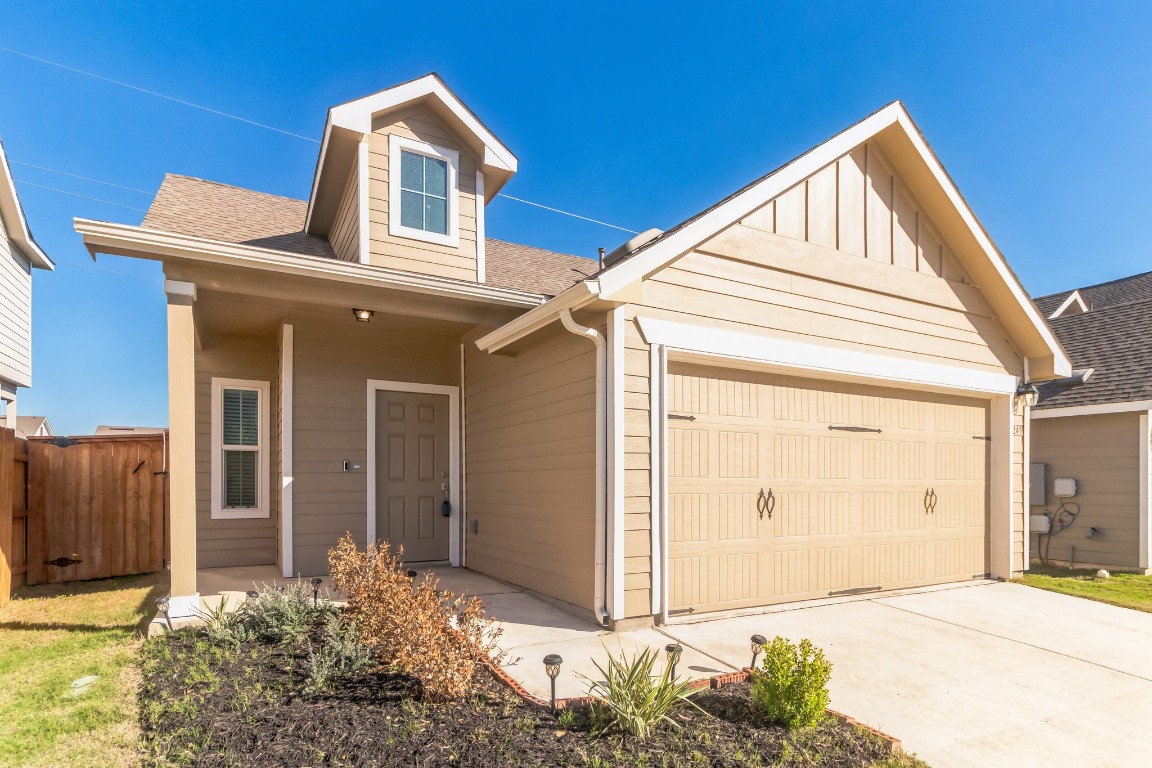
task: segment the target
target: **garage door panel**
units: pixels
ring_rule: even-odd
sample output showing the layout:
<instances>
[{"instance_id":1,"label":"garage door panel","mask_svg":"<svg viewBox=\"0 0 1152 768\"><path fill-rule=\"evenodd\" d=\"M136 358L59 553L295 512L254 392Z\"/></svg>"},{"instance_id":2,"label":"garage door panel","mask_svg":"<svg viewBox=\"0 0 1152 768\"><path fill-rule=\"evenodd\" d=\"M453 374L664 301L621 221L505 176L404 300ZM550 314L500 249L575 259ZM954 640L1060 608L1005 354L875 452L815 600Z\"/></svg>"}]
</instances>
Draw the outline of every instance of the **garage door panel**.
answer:
<instances>
[{"instance_id":1,"label":"garage door panel","mask_svg":"<svg viewBox=\"0 0 1152 768\"><path fill-rule=\"evenodd\" d=\"M971 578L986 571L987 553L987 406L983 401L907 391L675 364L669 375L669 413L695 417L669 419L667 440L670 609L702 611L730 609L827 596L831 593L904 587ZM761 489L771 492L776 504L771 515L761 513L756 503Z\"/></svg>"}]
</instances>

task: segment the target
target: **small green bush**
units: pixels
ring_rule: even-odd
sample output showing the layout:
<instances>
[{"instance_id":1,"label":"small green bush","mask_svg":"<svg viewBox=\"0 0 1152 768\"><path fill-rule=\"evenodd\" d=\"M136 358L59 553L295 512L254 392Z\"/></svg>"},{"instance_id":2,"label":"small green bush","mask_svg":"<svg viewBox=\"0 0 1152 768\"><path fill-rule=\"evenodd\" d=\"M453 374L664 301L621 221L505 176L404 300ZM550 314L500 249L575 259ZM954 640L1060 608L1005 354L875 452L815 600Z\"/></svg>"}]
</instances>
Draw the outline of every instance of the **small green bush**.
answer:
<instances>
[{"instance_id":1,"label":"small green bush","mask_svg":"<svg viewBox=\"0 0 1152 768\"><path fill-rule=\"evenodd\" d=\"M795 728L813 726L825 719L830 698L828 687L832 666L826 659L822 650L815 648L810 640L804 638L798 645L778 636L764 646L764 657L761 668L752 676L751 691L757 713L767 721Z\"/></svg>"},{"instance_id":2,"label":"small green bush","mask_svg":"<svg viewBox=\"0 0 1152 768\"><path fill-rule=\"evenodd\" d=\"M245 623L237 613L228 611L228 598L223 596L217 605L208 609L196 609L195 613L204 623L205 634L210 642L232 651L238 650L241 644L252 639L252 635Z\"/></svg>"},{"instance_id":3,"label":"small green bush","mask_svg":"<svg viewBox=\"0 0 1152 768\"><path fill-rule=\"evenodd\" d=\"M653 674L659 652L649 648L630 658L622 652L619 658L609 653L606 668L594 662L604 680L595 680L585 677L590 683L589 693L600 701L594 713L594 720L604 719L606 726L614 726L638 738L646 738L654 726L661 722L680 727L668 714L675 708L683 704L695 705L689 698L697 691L689 680L671 677L671 667L667 665L661 674Z\"/></svg>"},{"instance_id":4,"label":"small green bush","mask_svg":"<svg viewBox=\"0 0 1152 768\"><path fill-rule=\"evenodd\" d=\"M309 670L306 690L317 692L330 689L337 680L355 676L370 670L375 664L370 650L363 641L359 623L354 619L343 618L338 612L328 616L325 622L324 636L318 647L309 645Z\"/></svg>"},{"instance_id":5,"label":"small green bush","mask_svg":"<svg viewBox=\"0 0 1152 768\"><path fill-rule=\"evenodd\" d=\"M281 588L262 587L254 597L248 597L237 609L235 616L255 640L270 644L289 644L303 640L315 624L336 610L328 600L322 600L315 606L311 587L300 578Z\"/></svg>"}]
</instances>

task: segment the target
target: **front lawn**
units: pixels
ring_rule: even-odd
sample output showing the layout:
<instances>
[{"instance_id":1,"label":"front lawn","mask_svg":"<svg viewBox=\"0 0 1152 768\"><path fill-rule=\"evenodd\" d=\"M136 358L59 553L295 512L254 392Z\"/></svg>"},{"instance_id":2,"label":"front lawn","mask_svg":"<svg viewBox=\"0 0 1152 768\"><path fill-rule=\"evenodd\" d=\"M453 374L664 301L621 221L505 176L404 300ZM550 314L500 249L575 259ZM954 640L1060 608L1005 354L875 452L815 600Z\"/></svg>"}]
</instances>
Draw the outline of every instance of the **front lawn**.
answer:
<instances>
[{"instance_id":1,"label":"front lawn","mask_svg":"<svg viewBox=\"0 0 1152 768\"><path fill-rule=\"evenodd\" d=\"M1033 565L1027 573L1018 579L1021 584L1073 596L1081 597L1123 607L1152 613L1152 577L1128 573L1112 573L1108 579L1096 579L1096 570L1078 569L1070 570L1062 567Z\"/></svg>"},{"instance_id":2,"label":"front lawn","mask_svg":"<svg viewBox=\"0 0 1152 768\"><path fill-rule=\"evenodd\" d=\"M45 585L22 589L0 614L0 766L129 766L138 764L138 737L136 698L139 674L133 663L140 645L139 633L155 613L154 599L165 591L162 574L155 574L94 581ZM74 689L73 682L96 675L88 686Z\"/></svg>"},{"instance_id":3,"label":"front lawn","mask_svg":"<svg viewBox=\"0 0 1152 768\"><path fill-rule=\"evenodd\" d=\"M642 740L614 731L598 732L587 710L575 710L558 718L525 702L485 672L476 675L470 695L440 704L424 700L419 681L401 673L378 670L342 680L328 691L308 692L310 645L318 642L318 631L302 643L276 646L252 642L230 649L212 641L203 630L182 630L148 642L143 653L142 723L149 765L248 766L252 768L288 766L635 766L879 766L923 768L924 764L906 755L892 756L881 739L859 728L831 722L796 731L755 722L747 684L700 693L693 699L705 712L684 706L672 715L680 728L664 725Z\"/></svg>"}]
</instances>

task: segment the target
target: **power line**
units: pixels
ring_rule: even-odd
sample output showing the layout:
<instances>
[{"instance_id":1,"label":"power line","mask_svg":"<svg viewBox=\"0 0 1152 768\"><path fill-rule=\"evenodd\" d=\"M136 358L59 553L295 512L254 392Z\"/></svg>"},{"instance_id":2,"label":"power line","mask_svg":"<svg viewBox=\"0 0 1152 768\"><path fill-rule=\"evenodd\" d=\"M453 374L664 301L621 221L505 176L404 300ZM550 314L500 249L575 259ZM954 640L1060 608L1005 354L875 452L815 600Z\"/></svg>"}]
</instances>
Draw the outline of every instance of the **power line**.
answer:
<instances>
[{"instance_id":1,"label":"power line","mask_svg":"<svg viewBox=\"0 0 1152 768\"><path fill-rule=\"evenodd\" d=\"M78 74L106 82L213 114L224 117L314 143L320 143L316 139L298 134L269 125L192 102L104 76L3 46L0 46L0 50L15 55L63 69Z\"/></svg>"},{"instance_id":2,"label":"power line","mask_svg":"<svg viewBox=\"0 0 1152 768\"><path fill-rule=\"evenodd\" d=\"M96 79L223 117L314 143L320 144L316 139L188 101L138 86L20 51L0 45L0 50L5 52L69 71L84 76ZM638 234L636 231L553 207L504 194L499 192L497 196L557 213L633 234ZM44 170L113 186L118 185L38 166L30 166ZM135 192L144 192L133 188L122 187Z\"/></svg>"},{"instance_id":3,"label":"power line","mask_svg":"<svg viewBox=\"0 0 1152 768\"><path fill-rule=\"evenodd\" d=\"M565 215L629 233L634 234L639 234L638 232L615 225L552 207L515 197L502 193L497 193L496 196Z\"/></svg>"},{"instance_id":4,"label":"power line","mask_svg":"<svg viewBox=\"0 0 1152 768\"><path fill-rule=\"evenodd\" d=\"M122 204L69 191L20 179L16 179L19 183L84 199L96 202L140 212L147 213L146 209L136 207Z\"/></svg>"},{"instance_id":5,"label":"power line","mask_svg":"<svg viewBox=\"0 0 1152 768\"><path fill-rule=\"evenodd\" d=\"M153 192L125 186L118 184L69 172L29 163L16 160L9 160L13 164L20 165L31 168L87 181L129 191L151 196Z\"/></svg>"}]
</instances>

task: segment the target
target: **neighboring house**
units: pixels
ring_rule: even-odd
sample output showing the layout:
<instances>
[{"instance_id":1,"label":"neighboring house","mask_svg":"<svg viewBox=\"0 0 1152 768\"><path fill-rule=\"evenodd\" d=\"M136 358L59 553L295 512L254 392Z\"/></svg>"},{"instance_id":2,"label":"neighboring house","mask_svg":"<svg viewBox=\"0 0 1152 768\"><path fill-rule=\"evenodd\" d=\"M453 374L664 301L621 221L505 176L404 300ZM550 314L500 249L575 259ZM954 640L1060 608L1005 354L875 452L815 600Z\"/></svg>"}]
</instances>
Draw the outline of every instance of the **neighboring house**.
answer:
<instances>
[{"instance_id":1,"label":"neighboring house","mask_svg":"<svg viewBox=\"0 0 1152 768\"><path fill-rule=\"evenodd\" d=\"M1018 573L1027 564L1022 380L1066 376L1071 369L1059 345L899 102L890 105L664 234L650 232L597 262L485 237L485 207L516 172L518 160L434 74L330 109L309 201L299 201L181 176L166 177L141 227L79 219L75 224L90 251L160 260L167 278L173 611L188 611L197 596L196 568L276 563L284 574L324 574L328 550L344 532L403 546L408 561L444 561L521 585L615 628L700 612Z\"/></svg>"},{"instance_id":2,"label":"neighboring house","mask_svg":"<svg viewBox=\"0 0 1152 768\"><path fill-rule=\"evenodd\" d=\"M0 399L4 406L4 413L0 418L0 425L15 429L17 425L17 389L32 386L31 349L31 319L32 283L31 270L35 268L53 270L55 266L33 238L17 194L4 149L0 142Z\"/></svg>"},{"instance_id":3,"label":"neighboring house","mask_svg":"<svg viewBox=\"0 0 1152 768\"><path fill-rule=\"evenodd\" d=\"M151 434L161 434L166 432L166 428L162 427L117 426L107 425L98 425L94 433L98 436L130 435Z\"/></svg>"},{"instance_id":4,"label":"neighboring house","mask_svg":"<svg viewBox=\"0 0 1152 768\"><path fill-rule=\"evenodd\" d=\"M49 437L54 436L54 432L48 418L44 416L29 416L17 415L14 429L17 436L22 438L35 437Z\"/></svg>"},{"instance_id":5,"label":"neighboring house","mask_svg":"<svg viewBox=\"0 0 1152 768\"><path fill-rule=\"evenodd\" d=\"M1030 438L1031 462L1045 464L1044 498L1033 498L1033 513L1055 513L1062 500L1053 495L1054 480L1066 477L1077 481L1076 495L1068 500L1068 510L1080 510L1068 528L1049 537L1039 536L1037 557L1078 565L1152 571L1152 497L1149 493L1149 416L1152 411L1152 272L1106 283L1038 298L1035 305L1045 314L1080 375L1072 380L1041 385L1039 405L1031 413Z\"/></svg>"}]
</instances>

